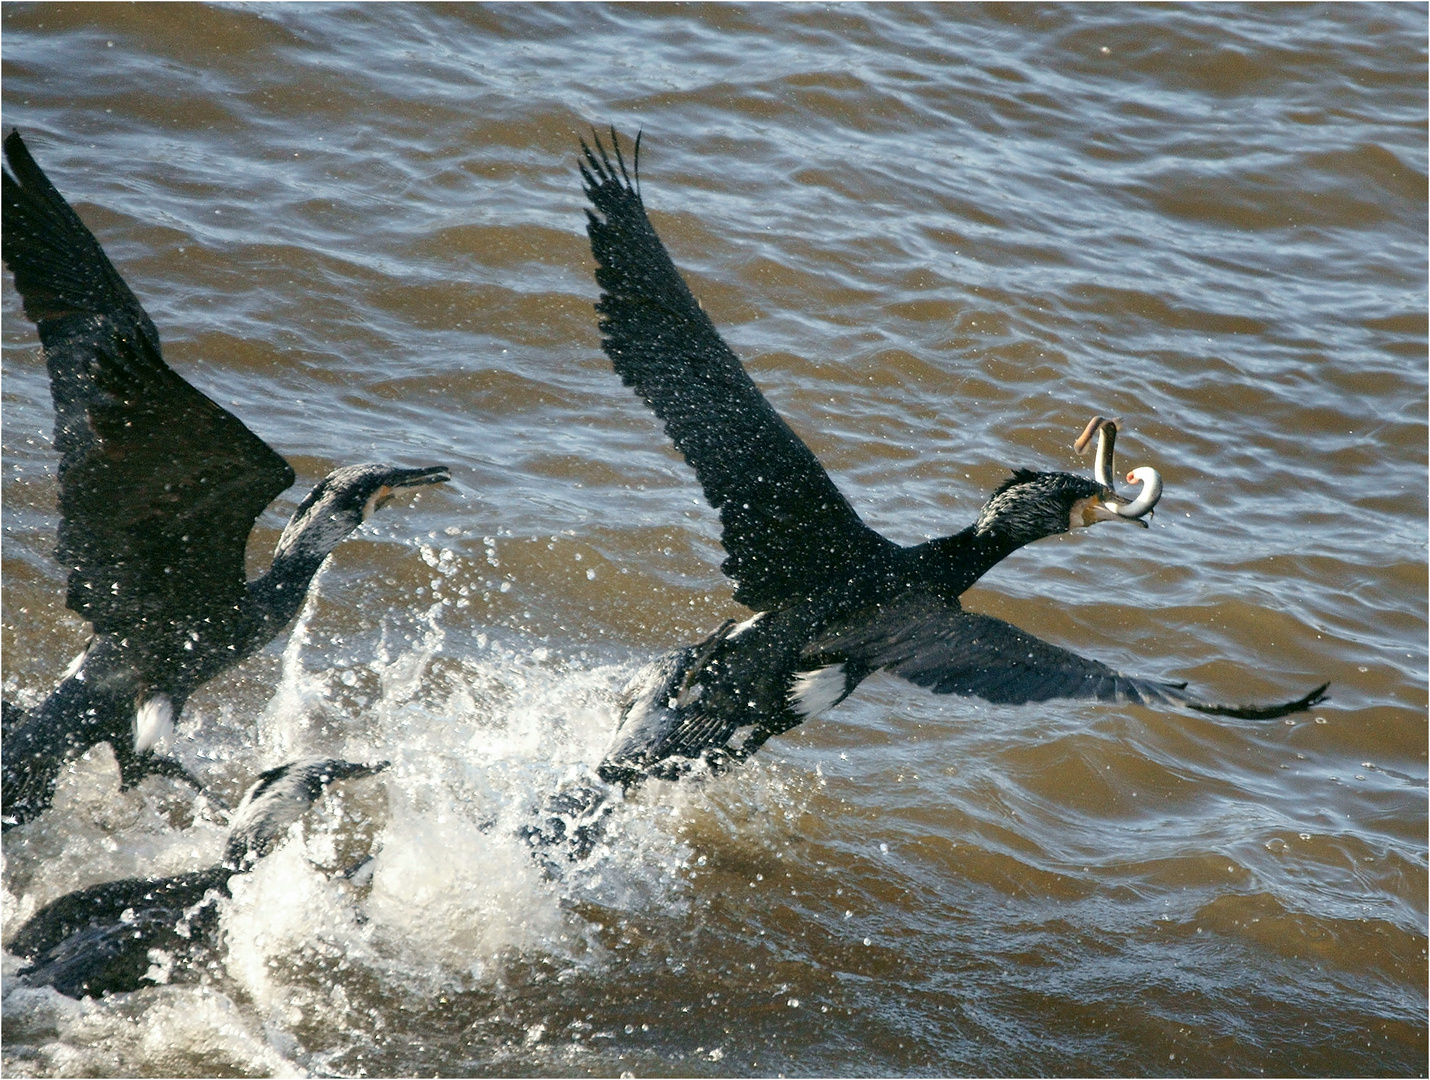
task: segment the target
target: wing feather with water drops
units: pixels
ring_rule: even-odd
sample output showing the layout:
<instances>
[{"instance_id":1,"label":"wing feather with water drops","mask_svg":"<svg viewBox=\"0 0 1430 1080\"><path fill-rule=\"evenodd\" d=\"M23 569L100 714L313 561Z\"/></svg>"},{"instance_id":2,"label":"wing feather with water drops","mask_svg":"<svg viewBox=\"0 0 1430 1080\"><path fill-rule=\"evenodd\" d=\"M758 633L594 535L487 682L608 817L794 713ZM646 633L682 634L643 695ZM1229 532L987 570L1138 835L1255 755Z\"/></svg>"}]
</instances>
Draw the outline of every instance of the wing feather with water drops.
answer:
<instances>
[{"instance_id":1,"label":"wing feather with water drops","mask_svg":"<svg viewBox=\"0 0 1430 1080\"><path fill-rule=\"evenodd\" d=\"M698 693L679 705L661 699L681 677L698 672L706 659L698 646L662 657L632 682L632 688L639 687L640 697L627 703L619 725L603 757L604 761L643 775L654 765L673 757L695 759L706 749L725 745L738 729L727 710L707 708L708 702ZM721 641L730 627L728 622L705 646Z\"/></svg>"},{"instance_id":2,"label":"wing feather with water drops","mask_svg":"<svg viewBox=\"0 0 1430 1080\"><path fill-rule=\"evenodd\" d=\"M614 164L598 136L593 150L583 142L585 161L580 168L595 212L588 208L588 231L602 294L597 306L605 351L625 383L634 389L663 422L676 447L694 469L709 503L720 513L727 556L722 569L737 585L736 600L760 611L809 595L832 580L844 580L873 560L886 557L895 546L865 525L812 453L763 396L683 280L646 215L637 185L631 181L616 143Z\"/></svg>"},{"instance_id":3,"label":"wing feather with water drops","mask_svg":"<svg viewBox=\"0 0 1430 1080\"><path fill-rule=\"evenodd\" d=\"M164 363L155 326L87 228L35 162L17 132L3 142L9 171L3 173L3 228L0 251L44 346L55 411L55 444L60 456L60 528L56 557L69 571L67 605L102 631L136 638L136 645L183 632L216 615L228 620L247 590L243 551L255 519L295 479L291 466L236 418L185 381Z\"/></svg>"},{"instance_id":4,"label":"wing feather with water drops","mask_svg":"<svg viewBox=\"0 0 1430 1080\"><path fill-rule=\"evenodd\" d=\"M835 627L805 648L804 659L819 665L850 661L872 670L885 669L935 693L974 696L996 704L1020 704L1060 699L1092 699L1109 702L1182 706L1208 714L1247 719L1273 719L1310 708L1324 699L1325 684L1297 700L1269 706L1223 705L1199 701L1185 691L1186 684L1127 676L1099 661L1086 658L1035 637L1000 619L969 612L928 593L913 591L847 630Z\"/></svg>"}]
</instances>

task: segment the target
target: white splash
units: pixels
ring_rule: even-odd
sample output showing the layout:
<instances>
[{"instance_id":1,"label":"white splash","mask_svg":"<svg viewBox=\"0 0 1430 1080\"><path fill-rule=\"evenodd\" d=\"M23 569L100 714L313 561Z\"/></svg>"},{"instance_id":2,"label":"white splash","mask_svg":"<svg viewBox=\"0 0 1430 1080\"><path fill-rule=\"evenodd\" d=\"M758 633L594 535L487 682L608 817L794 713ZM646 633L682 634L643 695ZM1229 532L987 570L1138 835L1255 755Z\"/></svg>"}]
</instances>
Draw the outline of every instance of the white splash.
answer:
<instances>
[{"instance_id":1,"label":"white splash","mask_svg":"<svg viewBox=\"0 0 1430 1080\"><path fill-rule=\"evenodd\" d=\"M278 686L257 722L259 749L262 760L271 765L316 752L308 743L306 718L327 690L327 680L318 675L308 675L302 664L303 650L312 643L308 625L317 607L322 583L328 564L326 559L312 579L301 609L289 631L283 650Z\"/></svg>"},{"instance_id":2,"label":"white splash","mask_svg":"<svg viewBox=\"0 0 1430 1080\"><path fill-rule=\"evenodd\" d=\"M337 783L252 872L234 879L232 899L222 903L218 981L205 988L178 982L96 1002L6 997L6 1007L25 1002L14 1022L60 1024L63 1011L90 1010L100 1031L163 1000L153 1022L175 1055L194 1054L227 1070L285 1074L322 1065L297 1035L320 1016L325 1026L361 1037L374 1021L360 1001L373 984L394 1001L501 982L508 964L552 964L559 971L600 970L614 962L582 910L657 911L677 916L685 909L696 855L683 831L700 818L777 817L788 797L774 771L747 765L738 797L724 785L651 785L627 803L615 795L602 843L581 863L536 860L520 830L541 822L550 795L569 786L599 785L593 771L617 718L618 693L635 664L567 663L520 637L474 632L446 601L390 615L379 631L326 645L319 668L309 634L315 588L288 637L279 686L262 714L257 748L245 738L228 767L245 782L267 767L311 753L392 764L382 774ZM174 811L173 784L146 784L121 798L109 791L107 818L64 779L55 810L26 829L22 871L7 865L6 922L15 927L40 904L90 882L144 874L174 874L219 861L228 817L206 809L192 822ZM119 1061L75 1058L70 1071L120 1069ZM194 1001L192 1025L183 1026L183 1002ZM71 1030L66 1044L89 1043ZM369 854L360 874L344 876ZM462 621L445 626L449 610Z\"/></svg>"}]
</instances>

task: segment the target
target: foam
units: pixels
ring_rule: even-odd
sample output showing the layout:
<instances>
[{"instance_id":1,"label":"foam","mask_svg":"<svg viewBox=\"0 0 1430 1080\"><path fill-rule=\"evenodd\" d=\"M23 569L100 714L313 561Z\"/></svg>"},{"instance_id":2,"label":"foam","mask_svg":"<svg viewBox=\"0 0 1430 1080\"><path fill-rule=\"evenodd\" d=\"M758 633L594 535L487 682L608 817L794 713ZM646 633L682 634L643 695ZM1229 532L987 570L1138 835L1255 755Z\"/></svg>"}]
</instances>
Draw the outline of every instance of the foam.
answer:
<instances>
[{"instance_id":1,"label":"foam","mask_svg":"<svg viewBox=\"0 0 1430 1080\"><path fill-rule=\"evenodd\" d=\"M302 1035L319 1023L329 1047L358 1037L374 1019L346 1012L359 997L384 1014L395 999L498 984L511 963L603 970L613 962L583 911L658 911L677 918L685 910L693 851L681 832L691 816L731 814L722 802L783 798L774 770L764 771L742 795L716 793L720 785L653 785L626 804L616 795L603 842L582 863L569 863L560 850L538 861L519 830L538 821L550 795L569 785L600 784L593 771L616 720L618 694L636 664L567 663L515 635L505 638L443 623L449 604L395 614L367 636L316 642L308 624L316 602L311 595L283 651L280 684L258 721L257 746L224 765L244 777L301 754L393 763L379 776L334 785L273 854L233 882L234 897L220 905L223 947L208 983L164 986L94 1002L68 1002L49 991L16 990L6 998L7 1023L50 1025L60 1033L45 1071L122 1072L127 1049L104 1050L122 1027L120 1017L137 1014L166 1048L150 1060L201 1061L196 1070L257 1071L277 1075L318 1064ZM6 872L5 916L14 927L40 903L95 880L187 870L217 862L226 831L226 817L208 808L193 819L173 813L174 784L148 780L134 793L119 794L111 758L99 753L66 771L72 802L32 823ZM352 708L354 684L374 688L368 707ZM342 873L370 854L371 862L351 880ZM19 963L5 956L8 989ZM91 1041L84 1024L104 1034Z\"/></svg>"}]
</instances>

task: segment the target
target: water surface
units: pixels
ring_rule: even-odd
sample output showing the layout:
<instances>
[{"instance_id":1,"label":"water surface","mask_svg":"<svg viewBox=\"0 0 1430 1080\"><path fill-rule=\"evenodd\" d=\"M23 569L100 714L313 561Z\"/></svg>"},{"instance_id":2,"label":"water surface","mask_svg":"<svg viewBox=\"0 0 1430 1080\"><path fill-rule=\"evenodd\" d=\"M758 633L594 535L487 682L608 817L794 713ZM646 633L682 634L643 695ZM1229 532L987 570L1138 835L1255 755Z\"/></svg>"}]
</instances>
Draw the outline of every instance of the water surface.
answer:
<instances>
[{"instance_id":1,"label":"water surface","mask_svg":"<svg viewBox=\"0 0 1430 1080\"><path fill-rule=\"evenodd\" d=\"M174 751L228 799L261 769L306 752L393 760L392 769L326 800L227 906L224 962L204 980L81 1004L17 985L6 953L3 1064L7 1075L426 1074L1424 1074L1426 1070L1426 9L1422 6L1227 7L6 6L3 10L3 115L88 222L158 325L170 365L286 455L301 479L261 520L249 553L256 574L303 491L338 463L450 464L454 482L387 510L334 554L294 632L190 700ZM719 570L718 521L658 426L600 352L576 149L593 124L642 133L641 181L652 219L718 327L870 525L903 544L961 529L1011 466L1082 470L1069 444L1094 411L1126 417L1122 461L1158 467L1168 488L1150 531L1105 526L1018 552L968 594L967 605L1140 676L1186 679L1209 700L1278 700L1330 679L1332 700L1311 714L1260 724L1081 702L995 708L875 676L837 710L770 744L750 766L706 786L652 785L616 812L609 845L548 878L514 835L550 792L598 763L625 679L647 659L742 612ZM54 560L56 460L44 362L7 273L3 296L4 692L35 704L86 639ZM4 838L5 936L36 906L91 881L190 869L219 856L223 812L158 779L124 794L102 750L67 771L54 810ZM376 851L372 884L354 888L330 871Z\"/></svg>"}]
</instances>

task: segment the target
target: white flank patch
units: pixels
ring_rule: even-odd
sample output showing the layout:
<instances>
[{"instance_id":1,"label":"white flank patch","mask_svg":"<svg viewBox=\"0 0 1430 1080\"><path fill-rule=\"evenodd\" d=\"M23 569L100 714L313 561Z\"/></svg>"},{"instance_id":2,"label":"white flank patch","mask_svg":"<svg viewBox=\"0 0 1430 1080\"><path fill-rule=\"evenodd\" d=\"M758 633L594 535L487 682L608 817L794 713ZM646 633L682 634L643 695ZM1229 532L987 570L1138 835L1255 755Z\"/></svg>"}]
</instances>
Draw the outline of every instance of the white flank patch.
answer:
<instances>
[{"instance_id":1,"label":"white flank patch","mask_svg":"<svg viewBox=\"0 0 1430 1080\"><path fill-rule=\"evenodd\" d=\"M747 620L738 624L731 629L727 636L727 640L733 640L741 634L755 625L767 612L758 612Z\"/></svg>"},{"instance_id":2,"label":"white flank patch","mask_svg":"<svg viewBox=\"0 0 1430 1080\"><path fill-rule=\"evenodd\" d=\"M839 701L845 694L846 682L843 664L836 664L797 675L791 687L789 697L792 707L807 719L825 711Z\"/></svg>"},{"instance_id":3,"label":"white flank patch","mask_svg":"<svg viewBox=\"0 0 1430 1080\"><path fill-rule=\"evenodd\" d=\"M134 718L134 752L142 753L153 748L156 744L172 735L174 728L174 721L172 701L167 695L160 694L145 700L139 707Z\"/></svg>"},{"instance_id":4,"label":"white flank patch","mask_svg":"<svg viewBox=\"0 0 1430 1080\"><path fill-rule=\"evenodd\" d=\"M76 656L74 659L64 671L60 677L62 681L75 675L80 671L88 652L88 646L86 649Z\"/></svg>"}]
</instances>

